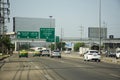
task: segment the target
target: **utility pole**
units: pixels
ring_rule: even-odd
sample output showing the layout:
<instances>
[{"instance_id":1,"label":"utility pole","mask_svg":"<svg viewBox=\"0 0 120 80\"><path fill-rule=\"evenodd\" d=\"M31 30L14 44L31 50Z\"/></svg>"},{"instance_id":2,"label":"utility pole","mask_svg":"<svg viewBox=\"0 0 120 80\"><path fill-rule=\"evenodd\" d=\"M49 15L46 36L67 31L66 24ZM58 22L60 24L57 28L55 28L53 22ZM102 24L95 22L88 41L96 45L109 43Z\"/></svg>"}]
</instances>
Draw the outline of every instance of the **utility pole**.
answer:
<instances>
[{"instance_id":1,"label":"utility pole","mask_svg":"<svg viewBox=\"0 0 120 80\"><path fill-rule=\"evenodd\" d=\"M62 44L63 32L62 27L61 29L61 53L62 51Z\"/></svg>"},{"instance_id":2,"label":"utility pole","mask_svg":"<svg viewBox=\"0 0 120 80\"><path fill-rule=\"evenodd\" d=\"M49 16L50 20L50 26L49 26L51 29L52 25L52 17L54 16ZM50 42L50 47L52 51L52 42Z\"/></svg>"},{"instance_id":3,"label":"utility pole","mask_svg":"<svg viewBox=\"0 0 120 80\"><path fill-rule=\"evenodd\" d=\"M81 24L80 28L79 32L80 30L80 40L82 40L83 36L82 37L83 33L83 26Z\"/></svg>"},{"instance_id":4,"label":"utility pole","mask_svg":"<svg viewBox=\"0 0 120 80\"><path fill-rule=\"evenodd\" d=\"M0 0L0 39L3 39L7 30L7 28L5 24L10 21L9 14L10 16L10 11L9 7L10 9L10 4L9 0ZM4 44L2 42L2 52L3 54L5 50L4 49Z\"/></svg>"}]
</instances>

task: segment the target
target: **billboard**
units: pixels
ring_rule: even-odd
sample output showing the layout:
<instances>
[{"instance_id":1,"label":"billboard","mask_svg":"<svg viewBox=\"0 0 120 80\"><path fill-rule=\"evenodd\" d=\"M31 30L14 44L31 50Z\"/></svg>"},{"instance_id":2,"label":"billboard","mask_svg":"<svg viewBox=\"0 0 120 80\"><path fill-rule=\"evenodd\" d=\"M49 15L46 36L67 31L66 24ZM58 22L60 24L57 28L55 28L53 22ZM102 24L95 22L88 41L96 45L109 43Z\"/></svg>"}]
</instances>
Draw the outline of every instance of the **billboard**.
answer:
<instances>
[{"instance_id":1,"label":"billboard","mask_svg":"<svg viewBox=\"0 0 120 80\"><path fill-rule=\"evenodd\" d=\"M41 27L44 28L50 28L48 27L54 28L55 26L55 19L43 18L33 18L19 17L14 17L13 20L13 30L14 32L23 31L35 31L39 32L39 31Z\"/></svg>"},{"instance_id":2,"label":"billboard","mask_svg":"<svg viewBox=\"0 0 120 80\"><path fill-rule=\"evenodd\" d=\"M88 30L88 38L100 38L100 28L101 30L101 38L105 39L106 37L107 39L107 28L105 27L100 27L102 28L96 27L89 27Z\"/></svg>"}]
</instances>

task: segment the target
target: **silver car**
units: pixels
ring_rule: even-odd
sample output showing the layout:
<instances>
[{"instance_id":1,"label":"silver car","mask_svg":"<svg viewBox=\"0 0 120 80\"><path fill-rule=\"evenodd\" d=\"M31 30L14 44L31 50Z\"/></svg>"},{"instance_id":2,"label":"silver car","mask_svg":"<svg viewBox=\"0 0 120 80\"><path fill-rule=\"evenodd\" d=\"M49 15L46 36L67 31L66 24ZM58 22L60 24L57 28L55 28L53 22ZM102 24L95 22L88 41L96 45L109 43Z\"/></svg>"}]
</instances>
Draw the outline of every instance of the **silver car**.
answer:
<instances>
[{"instance_id":1,"label":"silver car","mask_svg":"<svg viewBox=\"0 0 120 80\"><path fill-rule=\"evenodd\" d=\"M48 50L42 50L42 54L40 55L45 56L50 56L50 51Z\"/></svg>"},{"instance_id":2,"label":"silver car","mask_svg":"<svg viewBox=\"0 0 120 80\"><path fill-rule=\"evenodd\" d=\"M55 51L51 52L51 56L50 54L51 58L56 57L61 58L61 52L57 50L56 49Z\"/></svg>"}]
</instances>

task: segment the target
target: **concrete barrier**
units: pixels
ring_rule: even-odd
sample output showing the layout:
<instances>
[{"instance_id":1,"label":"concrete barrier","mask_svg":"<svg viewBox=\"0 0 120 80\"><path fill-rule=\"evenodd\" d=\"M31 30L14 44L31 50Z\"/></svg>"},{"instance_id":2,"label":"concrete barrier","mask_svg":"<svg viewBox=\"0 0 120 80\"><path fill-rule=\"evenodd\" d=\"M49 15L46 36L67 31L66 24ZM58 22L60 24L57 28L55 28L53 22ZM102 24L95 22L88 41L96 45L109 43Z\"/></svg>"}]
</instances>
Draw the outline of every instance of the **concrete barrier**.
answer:
<instances>
[{"instance_id":1,"label":"concrete barrier","mask_svg":"<svg viewBox=\"0 0 120 80\"><path fill-rule=\"evenodd\" d=\"M102 56L101 59L101 61L109 63L120 64L120 59L113 58L109 57L110 58ZM83 56L80 56L78 52L73 52L70 54L65 54L63 51L62 56L65 57L76 58L83 59Z\"/></svg>"},{"instance_id":2,"label":"concrete barrier","mask_svg":"<svg viewBox=\"0 0 120 80\"><path fill-rule=\"evenodd\" d=\"M0 60L2 60L10 56L11 55L1 55L0 58Z\"/></svg>"}]
</instances>

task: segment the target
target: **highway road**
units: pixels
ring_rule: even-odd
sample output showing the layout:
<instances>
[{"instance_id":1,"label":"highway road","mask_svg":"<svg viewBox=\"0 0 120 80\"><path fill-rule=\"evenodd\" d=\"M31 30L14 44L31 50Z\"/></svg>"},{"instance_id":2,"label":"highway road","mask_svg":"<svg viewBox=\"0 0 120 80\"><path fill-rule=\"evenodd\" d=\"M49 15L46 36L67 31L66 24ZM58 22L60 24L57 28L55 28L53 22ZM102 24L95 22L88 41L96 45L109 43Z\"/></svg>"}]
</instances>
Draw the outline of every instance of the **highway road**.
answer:
<instances>
[{"instance_id":1,"label":"highway road","mask_svg":"<svg viewBox=\"0 0 120 80\"><path fill-rule=\"evenodd\" d=\"M82 60L82 59L66 57L58 58L52 58L44 56L45 57L32 57L32 53L31 55L30 53L28 58L20 58L19 59L18 54L13 54L13 55L6 59L2 61L0 61L0 80L120 80L120 65L118 64L113 64L102 62L87 62Z\"/></svg>"}]
</instances>

